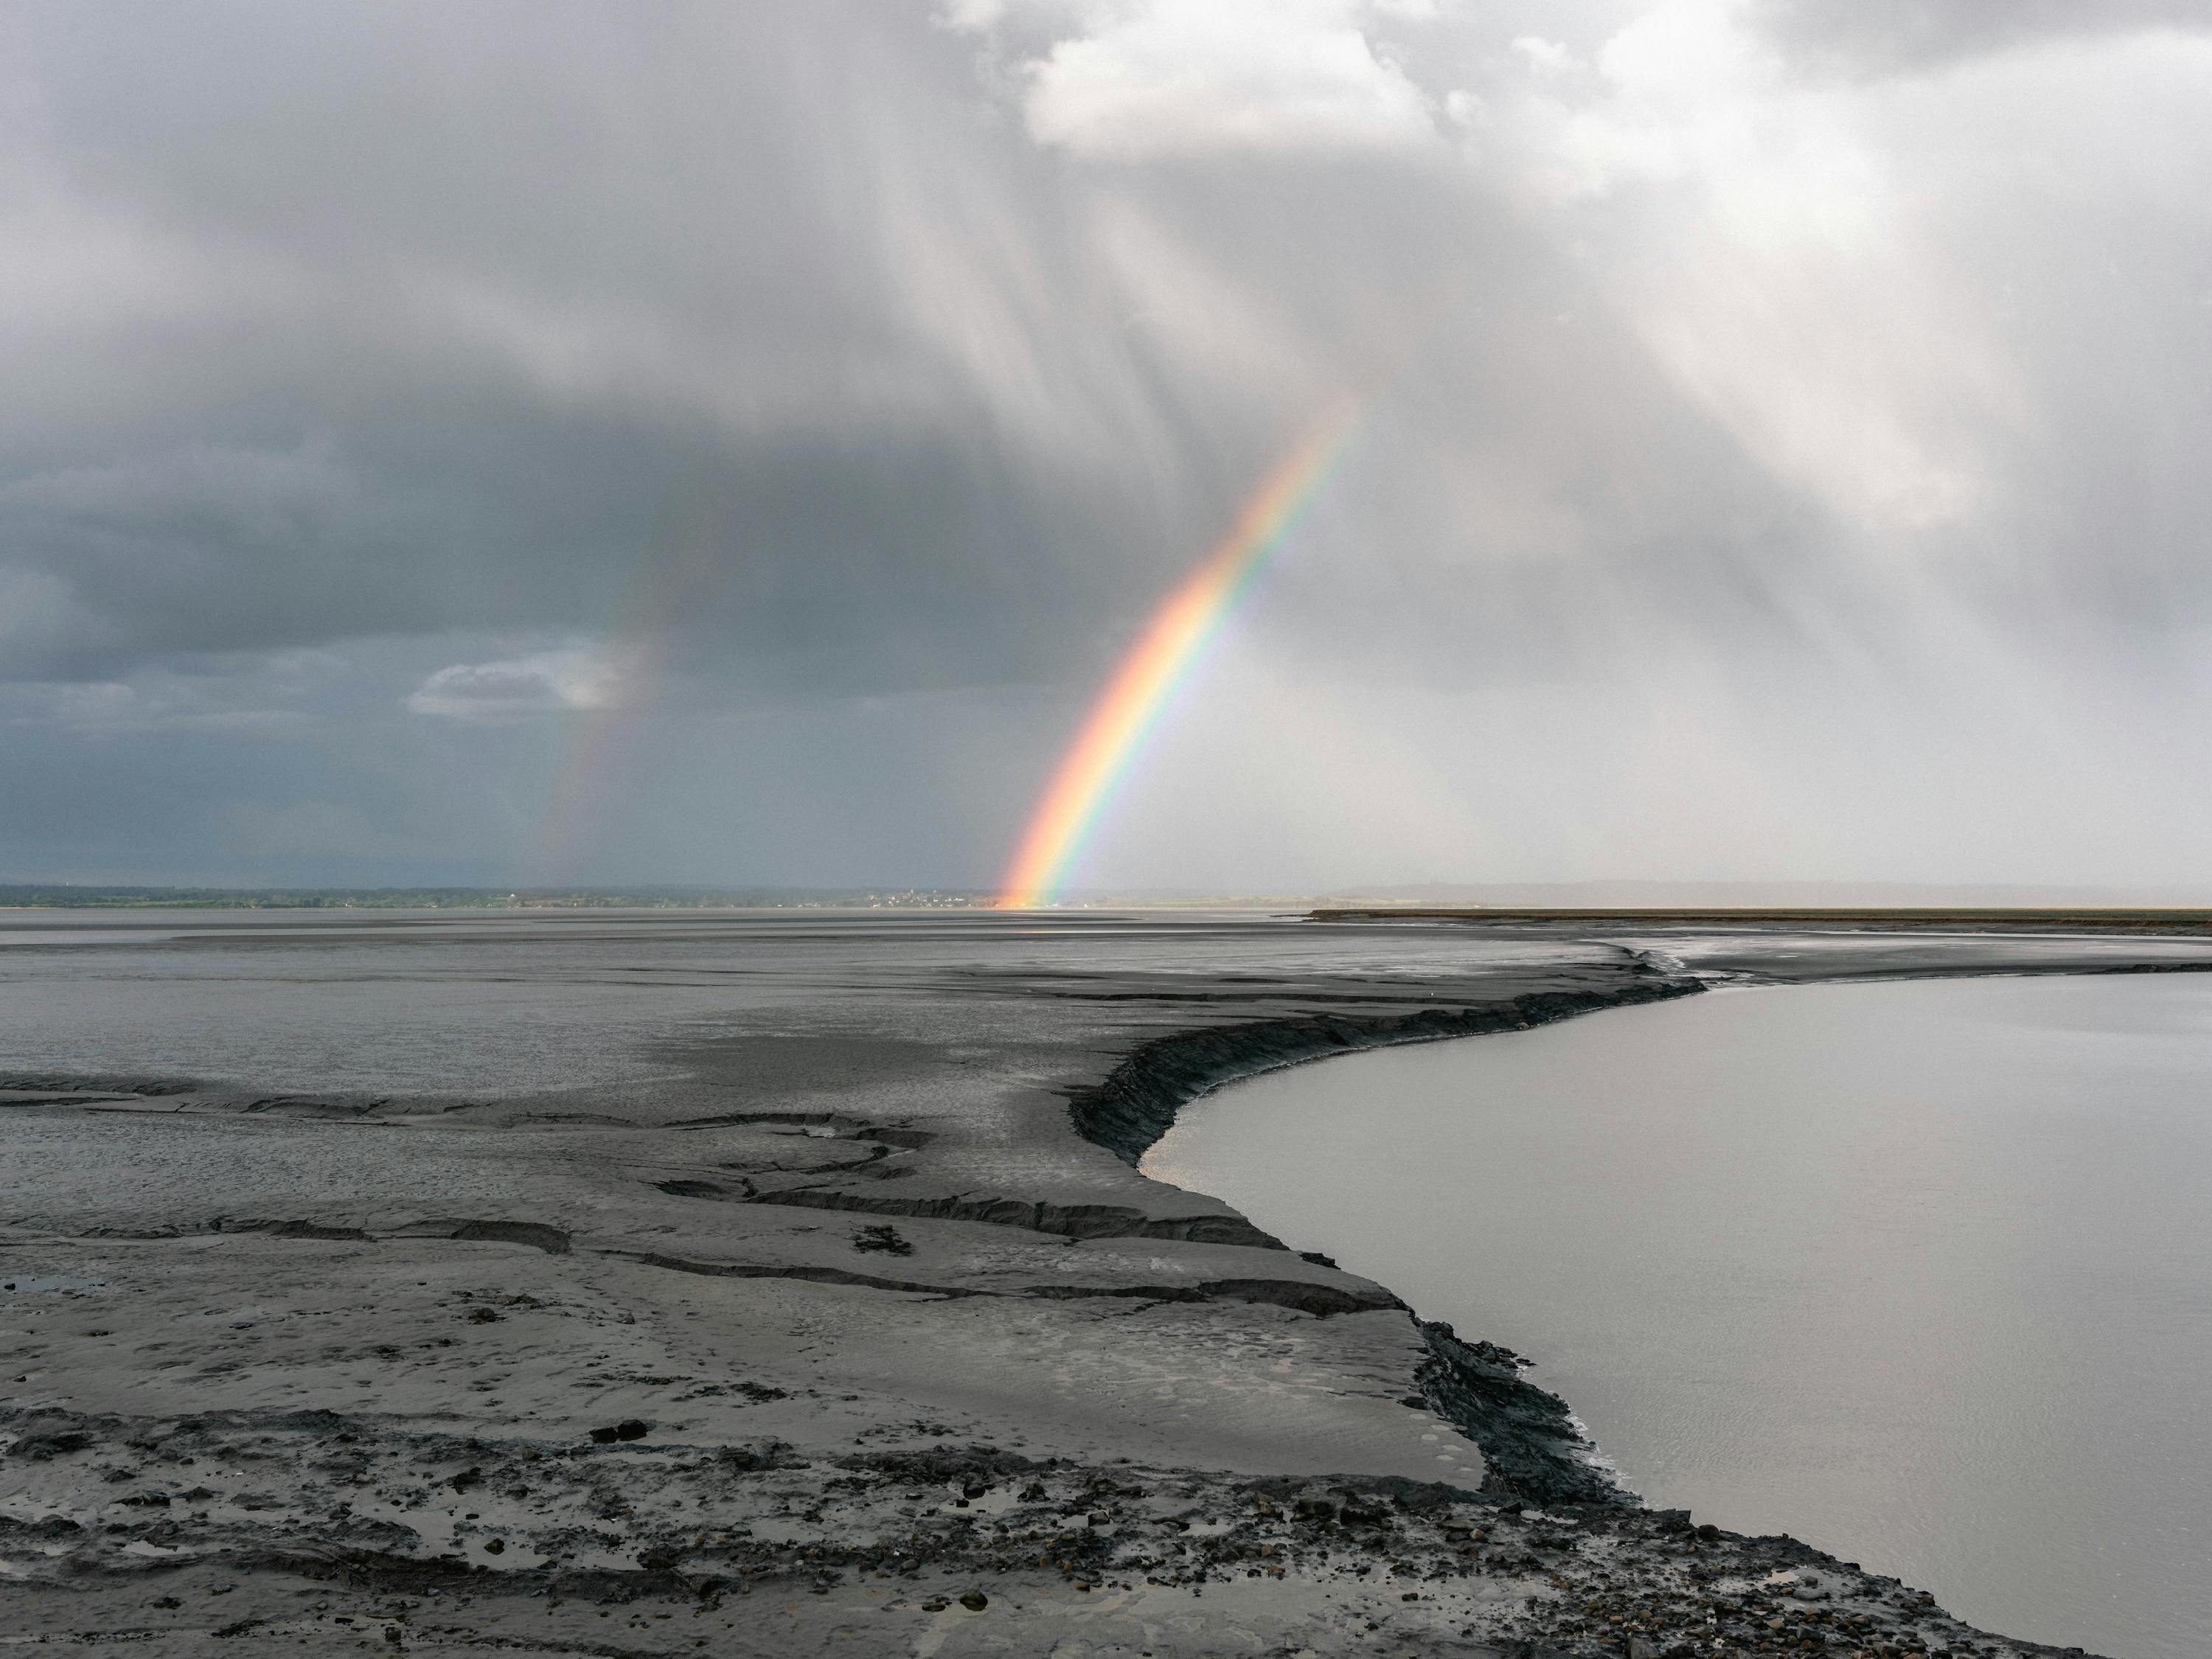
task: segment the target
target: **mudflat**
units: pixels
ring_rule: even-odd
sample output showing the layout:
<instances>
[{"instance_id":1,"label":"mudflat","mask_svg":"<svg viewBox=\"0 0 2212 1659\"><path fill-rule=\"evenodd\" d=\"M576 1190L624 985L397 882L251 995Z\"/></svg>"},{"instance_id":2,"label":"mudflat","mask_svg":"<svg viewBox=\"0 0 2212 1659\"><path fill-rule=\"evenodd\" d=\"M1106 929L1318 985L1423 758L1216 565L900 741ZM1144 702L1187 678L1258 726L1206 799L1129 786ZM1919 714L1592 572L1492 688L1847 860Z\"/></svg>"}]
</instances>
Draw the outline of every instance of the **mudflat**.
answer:
<instances>
[{"instance_id":1,"label":"mudflat","mask_svg":"<svg viewBox=\"0 0 2212 1659\"><path fill-rule=\"evenodd\" d=\"M209 1646L532 1653L1541 1653L2046 1651L1959 1626L1917 1592L1785 1538L1741 1539L1638 1504L1507 1351L1422 1320L1388 1289L1289 1250L1218 1200L1146 1180L1133 1162L1193 1097L1226 1079L1352 1048L1494 1031L1695 993L1710 982L2011 972L2133 972L2212 967L2212 941L2063 923L1910 929L1716 919L757 914L673 918L509 917L178 922L102 983L103 1035L82 1042L59 1015L0 1074L0 1607L14 1638L186 1654ZM662 973L712 1004L632 1071L501 1088L360 1087L374 1061L320 1061L309 1033L280 1052L132 1024L131 988L182 962L248 1006L303 960L468 994L527 945L557 953L566 978ZM8 973L40 972L0 934Z\"/></svg>"}]
</instances>

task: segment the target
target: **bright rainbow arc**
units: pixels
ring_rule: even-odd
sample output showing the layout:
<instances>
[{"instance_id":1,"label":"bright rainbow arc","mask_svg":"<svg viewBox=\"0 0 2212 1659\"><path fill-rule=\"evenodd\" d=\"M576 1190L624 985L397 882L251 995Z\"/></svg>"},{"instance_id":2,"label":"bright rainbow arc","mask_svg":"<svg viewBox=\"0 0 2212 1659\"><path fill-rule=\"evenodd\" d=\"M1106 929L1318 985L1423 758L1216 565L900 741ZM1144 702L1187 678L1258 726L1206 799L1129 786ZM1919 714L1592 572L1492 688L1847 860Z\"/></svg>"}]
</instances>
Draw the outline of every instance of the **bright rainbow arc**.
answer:
<instances>
[{"instance_id":1,"label":"bright rainbow arc","mask_svg":"<svg viewBox=\"0 0 2212 1659\"><path fill-rule=\"evenodd\" d=\"M1228 532L1192 574L1161 605L1100 696L1033 813L1000 889L997 908L1031 908L1049 903L1093 833L1115 789L1181 684L1233 609L1237 599L1325 483L1347 442L1361 406L1349 403L1317 427L1272 470L1243 502Z\"/></svg>"}]
</instances>

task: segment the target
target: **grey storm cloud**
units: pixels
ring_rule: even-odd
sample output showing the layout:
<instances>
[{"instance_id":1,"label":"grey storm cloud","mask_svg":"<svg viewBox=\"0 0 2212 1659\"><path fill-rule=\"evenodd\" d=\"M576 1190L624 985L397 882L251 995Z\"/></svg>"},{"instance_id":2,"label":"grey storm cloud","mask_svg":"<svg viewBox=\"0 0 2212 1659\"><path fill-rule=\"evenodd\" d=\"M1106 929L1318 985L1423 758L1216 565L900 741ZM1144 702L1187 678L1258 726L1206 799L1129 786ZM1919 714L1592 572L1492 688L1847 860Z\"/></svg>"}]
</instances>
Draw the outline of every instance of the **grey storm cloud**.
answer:
<instances>
[{"instance_id":1,"label":"grey storm cloud","mask_svg":"<svg viewBox=\"0 0 2212 1659\"><path fill-rule=\"evenodd\" d=\"M2212 420L2212 45L2200 6L1734 0L944 0L943 3L284 5L17 5L0 24L0 750L18 779L0 842L17 874L523 876L580 747L627 757L573 873L726 880L988 880L1085 696L1270 461L1347 392L1364 408L1343 459L1101 843L1099 880L1292 885L1417 874L1957 874L1994 846L2014 878L2067 877L2111 836L2074 788L2032 834L1993 833L2068 769L2144 804L2119 859L2148 880L2203 851L2179 825L2211 790L2179 735L2204 703ZM155 829L113 807L155 782L174 805Z\"/></svg>"},{"instance_id":2,"label":"grey storm cloud","mask_svg":"<svg viewBox=\"0 0 2212 1659\"><path fill-rule=\"evenodd\" d=\"M1765 0L1759 20L1792 57L1810 67L1861 74L1892 74L1938 69L1990 54L2090 35L2161 29L2205 31L2212 28L2212 14L2197 0L2103 0L2086 6L2069 0L1863 0L1843 6L1816 0Z\"/></svg>"},{"instance_id":3,"label":"grey storm cloud","mask_svg":"<svg viewBox=\"0 0 2212 1659\"><path fill-rule=\"evenodd\" d=\"M990 597L976 568L1083 489L1088 460L1048 423L1102 419L1073 343L1054 362L1048 319L1023 316L1019 280L1057 289L1054 273L993 267L1064 257L1030 224L1030 246L1009 249L990 157L973 157L967 102L912 84L937 58L940 81L966 75L964 54L927 27L908 31L924 63L910 65L826 7L672 12L630 26L608 9L151 9L33 14L18 21L18 279L42 314L15 313L5 510L16 568L66 590L23 643L46 653L252 648L456 626L587 627L605 621L653 545L670 489L707 471L728 509L722 556L763 637L804 646L822 589L876 592L893 566L912 630Z\"/></svg>"}]
</instances>

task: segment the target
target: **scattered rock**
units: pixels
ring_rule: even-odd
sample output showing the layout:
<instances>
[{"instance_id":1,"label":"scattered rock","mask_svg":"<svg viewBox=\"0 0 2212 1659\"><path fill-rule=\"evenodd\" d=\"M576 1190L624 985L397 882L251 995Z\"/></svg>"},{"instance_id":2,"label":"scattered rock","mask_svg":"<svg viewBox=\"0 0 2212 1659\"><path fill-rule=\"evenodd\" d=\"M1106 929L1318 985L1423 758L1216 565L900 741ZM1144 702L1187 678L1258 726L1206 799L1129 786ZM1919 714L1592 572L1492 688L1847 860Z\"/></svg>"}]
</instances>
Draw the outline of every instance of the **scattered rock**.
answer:
<instances>
[{"instance_id":1,"label":"scattered rock","mask_svg":"<svg viewBox=\"0 0 2212 1659\"><path fill-rule=\"evenodd\" d=\"M901 1257L912 1255L915 1246L890 1224L875 1224L859 1228L853 1236L854 1249L863 1253L884 1253Z\"/></svg>"},{"instance_id":2,"label":"scattered rock","mask_svg":"<svg viewBox=\"0 0 2212 1659\"><path fill-rule=\"evenodd\" d=\"M988 1598L981 1589L972 1589L963 1594L959 1599L962 1606L972 1612L981 1612L988 1606Z\"/></svg>"},{"instance_id":3,"label":"scattered rock","mask_svg":"<svg viewBox=\"0 0 2212 1659\"><path fill-rule=\"evenodd\" d=\"M46 1461L83 1451L92 1443L90 1437L82 1432L66 1430L33 1431L21 1436L7 1449L9 1456L32 1462Z\"/></svg>"},{"instance_id":4,"label":"scattered rock","mask_svg":"<svg viewBox=\"0 0 2212 1659\"><path fill-rule=\"evenodd\" d=\"M632 1419L611 1425L595 1427L589 1431L589 1438L596 1443L607 1444L620 1442L633 1442L645 1437L650 1431L651 1425L643 1420Z\"/></svg>"},{"instance_id":5,"label":"scattered rock","mask_svg":"<svg viewBox=\"0 0 2212 1659\"><path fill-rule=\"evenodd\" d=\"M748 1471L805 1468L806 1462L788 1443L775 1438L748 1445L726 1446L718 1449L716 1456L720 1462L738 1470Z\"/></svg>"}]
</instances>

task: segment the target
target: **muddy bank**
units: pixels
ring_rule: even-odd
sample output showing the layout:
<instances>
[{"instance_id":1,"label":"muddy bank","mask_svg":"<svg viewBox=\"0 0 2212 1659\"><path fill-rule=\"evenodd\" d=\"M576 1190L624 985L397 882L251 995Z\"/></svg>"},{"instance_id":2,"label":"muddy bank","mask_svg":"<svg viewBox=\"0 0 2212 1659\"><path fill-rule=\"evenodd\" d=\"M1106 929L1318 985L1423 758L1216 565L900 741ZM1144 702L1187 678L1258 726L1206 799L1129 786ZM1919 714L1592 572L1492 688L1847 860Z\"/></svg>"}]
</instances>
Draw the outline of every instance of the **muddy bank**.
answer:
<instances>
[{"instance_id":1,"label":"muddy bank","mask_svg":"<svg viewBox=\"0 0 2212 1659\"><path fill-rule=\"evenodd\" d=\"M1695 989L1643 944L1238 918L775 918L706 932L730 989L713 1027L657 1055L650 1079L485 1098L323 1091L296 1073L252 1085L159 1075L127 1048L49 1054L0 1081L0 1601L15 1632L195 1652L213 1634L286 1646L563 1652L1044 1651L1067 1642L1099 1653L1450 1652L2039 1651L1962 1631L1915 1593L1782 1540L1736 1540L1639 1509L1592 1463L1561 1403L1521 1382L1514 1355L1421 1321L1388 1289L1286 1249L1219 1201L1147 1181L1131 1163L1185 1101L1222 1079L1350 1048L1504 1030ZM1883 971L2054 971L2117 966L2111 950L1940 939L1881 942ZM1725 972L1820 978L1838 967L1825 945L1778 934L1766 957L1736 939ZM518 969L512 939L492 958L439 943L440 995ZM283 952L263 945L235 961L260 1018L288 994ZM259 1052L215 1055L226 1076L254 1076ZM228 948L214 923L186 946L200 960ZM133 958L127 983L159 980L160 959Z\"/></svg>"},{"instance_id":2,"label":"muddy bank","mask_svg":"<svg viewBox=\"0 0 2212 1659\"><path fill-rule=\"evenodd\" d=\"M1018 1643L1079 1640L1095 1652L1363 1650L1381 1635L1400 1653L1622 1653L1838 1649L1883 1654L1985 1650L1924 1596L1781 1538L1741 1539L1695 1527L1680 1512L1489 1504L1441 1484L1352 1478L1230 1480L1121 1462L1088 1465L938 1437L919 1447L811 1460L780 1439L698 1446L629 1419L568 1444L392 1431L375 1419L317 1411L273 1416L222 1413L161 1425L55 1413L5 1414L15 1502L66 1498L87 1467L114 1487L99 1525L61 1516L0 1522L0 1548L38 1554L49 1594L19 1578L8 1600L42 1644L123 1639L153 1653L202 1651L208 1638L337 1649L367 1637L385 1650L678 1651L782 1652L838 1638L866 1651L989 1652ZM302 1514L276 1494L325 1489L329 1498Z\"/></svg>"}]
</instances>

